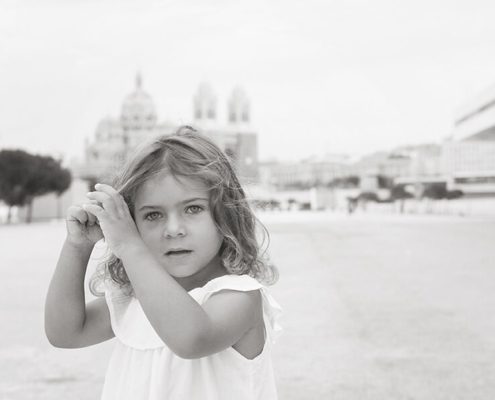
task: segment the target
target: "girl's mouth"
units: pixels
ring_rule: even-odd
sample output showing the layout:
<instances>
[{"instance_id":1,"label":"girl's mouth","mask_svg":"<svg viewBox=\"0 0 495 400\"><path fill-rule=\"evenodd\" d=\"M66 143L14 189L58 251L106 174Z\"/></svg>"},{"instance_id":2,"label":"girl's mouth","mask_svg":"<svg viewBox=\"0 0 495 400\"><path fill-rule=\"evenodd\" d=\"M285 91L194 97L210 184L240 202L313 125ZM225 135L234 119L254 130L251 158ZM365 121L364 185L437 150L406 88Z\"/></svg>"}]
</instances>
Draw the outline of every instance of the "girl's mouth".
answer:
<instances>
[{"instance_id":1,"label":"girl's mouth","mask_svg":"<svg viewBox=\"0 0 495 400\"><path fill-rule=\"evenodd\" d=\"M179 256L189 254L193 251L192 250L178 249L176 250L170 250L165 253L166 256Z\"/></svg>"}]
</instances>

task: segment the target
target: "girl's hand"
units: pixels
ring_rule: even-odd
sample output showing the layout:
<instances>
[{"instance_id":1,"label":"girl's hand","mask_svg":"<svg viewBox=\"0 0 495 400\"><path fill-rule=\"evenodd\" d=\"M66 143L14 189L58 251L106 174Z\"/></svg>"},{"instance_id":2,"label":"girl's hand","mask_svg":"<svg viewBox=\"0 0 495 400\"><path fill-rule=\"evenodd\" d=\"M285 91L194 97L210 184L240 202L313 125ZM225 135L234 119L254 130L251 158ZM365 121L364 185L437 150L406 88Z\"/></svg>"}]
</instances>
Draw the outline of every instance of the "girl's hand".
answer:
<instances>
[{"instance_id":1,"label":"girl's hand","mask_svg":"<svg viewBox=\"0 0 495 400\"><path fill-rule=\"evenodd\" d=\"M83 209L98 219L104 237L110 249L118 258L122 258L123 250L131 248L136 244L140 245L143 243L129 209L122 196L111 186L104 184L95 184L96 191L87 194L88 198L97 202L97 204L85 204Z\"/></svg>"},{"instance_id":2,"label":"girl's hand","mask_svg":"<svg viewBox=\"0 0 495 400\"><path fill-rule=\"evenodd\" d=\"M71 206L68 210L66 219L67 233L68 233L67 240L71 243L77 246L84 246L88 245L92 246L97 242L103 238L103 233L99 226L96 218L93 214L89 213L83 209L83 206Z\"/></svg>"}]
</instances>

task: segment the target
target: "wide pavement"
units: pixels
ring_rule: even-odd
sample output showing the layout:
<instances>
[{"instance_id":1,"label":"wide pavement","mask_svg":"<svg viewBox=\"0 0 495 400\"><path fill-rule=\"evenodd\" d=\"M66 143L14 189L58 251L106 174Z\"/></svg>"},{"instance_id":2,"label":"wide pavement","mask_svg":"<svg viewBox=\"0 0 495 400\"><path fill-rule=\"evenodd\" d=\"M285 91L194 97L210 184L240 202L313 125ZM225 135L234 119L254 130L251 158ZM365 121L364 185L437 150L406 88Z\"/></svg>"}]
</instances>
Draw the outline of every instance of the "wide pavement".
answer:
<instances>
[{"instance_id":1,"label":"wide pavement","mask_svg":"<svg viewBox=\"0 0 495 400\"><path fill-rule=\"evenodd\" d=\"M280 281L270 290L285 310L281 321L285 331L273 349L280 399L487 399L495 398L495 248L495 220L476 218L355 214L351 216L325 213L261 214L271 233L271 257L280 269ZM0 332L0 399L98 399L112 342L78 350L52 349L43 335L43 306L45 293L64 235L63 222L26 225L0 226L0 268L2 287L0 294L0 314L2 325Z\"/></svg>"}]
</instances>

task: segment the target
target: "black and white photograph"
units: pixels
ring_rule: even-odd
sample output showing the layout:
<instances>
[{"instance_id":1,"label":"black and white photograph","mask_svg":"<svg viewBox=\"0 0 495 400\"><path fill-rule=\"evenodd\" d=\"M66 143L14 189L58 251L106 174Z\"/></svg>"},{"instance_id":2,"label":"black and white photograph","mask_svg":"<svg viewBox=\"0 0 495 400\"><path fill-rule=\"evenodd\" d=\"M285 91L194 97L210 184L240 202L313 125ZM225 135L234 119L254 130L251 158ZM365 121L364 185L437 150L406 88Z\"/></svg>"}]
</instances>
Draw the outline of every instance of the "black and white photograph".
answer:
<instances>
[{"instance_id":1,"label":"black and white photograph","mask_svg":"<svg viewBox=\"0 0 495 400\"><path fill-rule=\"evenodd\" d=\"M495 399L495 49L495 3L489 1L239 0L140 0L0 0L0 340L0 400L491 400Z\"/></svg>"}]
</instances>

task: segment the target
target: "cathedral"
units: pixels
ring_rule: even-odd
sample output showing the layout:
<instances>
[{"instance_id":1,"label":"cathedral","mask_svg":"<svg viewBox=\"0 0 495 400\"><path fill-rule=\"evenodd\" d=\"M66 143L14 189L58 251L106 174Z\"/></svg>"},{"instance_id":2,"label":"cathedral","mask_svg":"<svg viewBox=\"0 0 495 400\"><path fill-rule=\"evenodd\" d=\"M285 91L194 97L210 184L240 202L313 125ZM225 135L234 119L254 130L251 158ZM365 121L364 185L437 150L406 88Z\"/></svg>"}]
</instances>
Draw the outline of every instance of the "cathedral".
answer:
<instances>
[{"instance_id":1,"label":"cathedral","mask_svg":"<svg viewBox=\"0 0 495 400\"><path fill-rule=\"evenodd\" d=\"M137 145L156 136L170 134L176 131L179 125L170 123L160 123L152 97L144 89L141 75L137 73L134 91L127 96L123 101L119 118L105 117L98 123L93 140L87 140L85 144L85 159L83 165L76 171L79 177L92 182L102 180L114 174ZM240 178L245 183L255 183L258 179L258 154L257 133L252 130L250 122L250 103L244 91L238 87L233 90L227 104L227 121L223 122L218 121L217 98L211 87L204 82L199 87L193 99L193 118L190 124L212 139L232 160Z\"/></svg>"}]
</instances>

